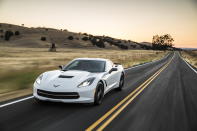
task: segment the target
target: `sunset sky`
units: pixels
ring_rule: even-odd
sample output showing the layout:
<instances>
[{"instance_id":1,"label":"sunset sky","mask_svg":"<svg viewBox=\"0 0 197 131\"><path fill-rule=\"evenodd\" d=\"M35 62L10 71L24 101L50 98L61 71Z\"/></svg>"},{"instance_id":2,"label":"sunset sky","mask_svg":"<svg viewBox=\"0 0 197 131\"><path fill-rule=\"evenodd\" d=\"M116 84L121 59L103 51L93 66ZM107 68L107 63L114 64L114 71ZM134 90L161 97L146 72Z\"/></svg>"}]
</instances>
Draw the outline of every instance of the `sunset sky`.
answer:
<instances>
[{"instance_id":1,"label":"sunset sky","mask_svg":"<svg viewBox=\"0 0 197 131\"><path fill-rule=\"evenodd\" d=\"M138 42L147 41L151 42L153 35L157 34L161 35L167 33L171 34L175 41L174 43L176 47L190 47L197 48L197 0L0 0L0 23L8 23L15 24L19 25L24 24L29 27L36 27L40 26L56 28L61 29L67 29L74 32L85 32L90 33L96 35L107 35L113 37L124 39L128 39L133 40Z\"/></svg>"}]
</instances>

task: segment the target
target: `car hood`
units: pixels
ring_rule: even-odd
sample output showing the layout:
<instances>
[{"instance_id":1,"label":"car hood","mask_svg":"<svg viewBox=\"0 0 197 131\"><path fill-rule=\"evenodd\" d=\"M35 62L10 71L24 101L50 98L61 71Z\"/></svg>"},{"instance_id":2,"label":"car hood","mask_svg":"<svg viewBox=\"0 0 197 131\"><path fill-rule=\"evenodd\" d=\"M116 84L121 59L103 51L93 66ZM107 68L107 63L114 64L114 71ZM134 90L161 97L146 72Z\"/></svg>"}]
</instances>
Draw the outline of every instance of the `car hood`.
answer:
<instances>
[{"instance_id":1,"label":"car hood","mask_svg":"<svg viewBox=\"0 0 197 131\"><path fill-rule=\"evenodd\" d=\"M62 89L67 89L72 88L70 89L77 88L78 85L85 80L91 77L97 77L102 76L102 73L92 73L85 71L80 71L74 70L66 71L54 70L56 71L51 71L44 73L43 78L41 82L41 86L45 88L50 90L55 88Z\"/></svg>"}]
</instances>

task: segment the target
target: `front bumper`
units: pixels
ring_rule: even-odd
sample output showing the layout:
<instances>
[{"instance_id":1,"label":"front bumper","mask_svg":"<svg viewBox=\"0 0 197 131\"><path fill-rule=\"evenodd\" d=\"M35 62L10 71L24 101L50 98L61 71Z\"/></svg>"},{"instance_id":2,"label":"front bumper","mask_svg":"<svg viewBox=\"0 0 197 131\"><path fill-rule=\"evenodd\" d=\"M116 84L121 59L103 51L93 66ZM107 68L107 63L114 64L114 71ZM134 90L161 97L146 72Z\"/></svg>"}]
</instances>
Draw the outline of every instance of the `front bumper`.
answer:
<instances>
[{"instance_id":1,"label":"front bumper","mask_svg":"<svg viewBox=\"0 0 197 131\"><path fill-rule=\"evenodd\" d=\"M88 88L84 87L82 90L82 88L78 89L75 89L71 91L72 90L65 90L64 92L52 91L47 90L43 88L44 89L40 89L39 87L34 86L33 91L33 96L37 99L44 101L60 102L67 103L90 103L94 102L94 98L95 88Z\"/></svg>"}]
</instances>

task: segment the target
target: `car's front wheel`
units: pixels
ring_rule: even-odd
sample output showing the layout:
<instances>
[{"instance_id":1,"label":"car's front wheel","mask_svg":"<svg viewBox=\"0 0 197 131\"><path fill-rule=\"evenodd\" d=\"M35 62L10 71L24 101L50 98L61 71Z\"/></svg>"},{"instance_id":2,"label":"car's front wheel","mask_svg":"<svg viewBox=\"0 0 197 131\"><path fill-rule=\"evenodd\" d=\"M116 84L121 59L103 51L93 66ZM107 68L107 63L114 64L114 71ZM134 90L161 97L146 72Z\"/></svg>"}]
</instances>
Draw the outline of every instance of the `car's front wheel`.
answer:
<instances>
[{"instance_id":1,"label":"car's front wheel","mask_svg":"<svg viewBox=\"0 0 197 131\"><path fill-rule=\"evenodd\" d=\"M103 82L99 82L96 88L94 99L94 105L100 105L102 102L104 95L104 87L102 83Z\"/></svg>"}]
</instances>

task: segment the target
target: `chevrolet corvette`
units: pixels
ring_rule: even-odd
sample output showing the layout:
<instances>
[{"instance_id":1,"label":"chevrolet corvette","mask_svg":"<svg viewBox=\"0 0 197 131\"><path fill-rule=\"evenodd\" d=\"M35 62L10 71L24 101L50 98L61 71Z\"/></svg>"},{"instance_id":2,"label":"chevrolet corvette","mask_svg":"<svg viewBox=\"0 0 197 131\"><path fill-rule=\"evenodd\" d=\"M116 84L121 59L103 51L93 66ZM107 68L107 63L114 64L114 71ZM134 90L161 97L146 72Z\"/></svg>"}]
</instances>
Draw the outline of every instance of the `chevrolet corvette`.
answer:
<instances>
[{"instance_id":1,"label":"chevrolet corvette","mask_svg":"<svg viewBox=\"0 0 197 131\"><path fill-rule=\"evenodd\" d=\"M42 101L62 102L67 103L93 103L97 105L101 104L105 94L109 92L110 90L115 89L121 91L124 85L124 77L125 75L123 66L119 64L115 64L111 61L107 59L97 58L78 58L73 60L64 66L59 66L60 70L47 71L41 74L35 81L33 87L33 95L36 101Z\"/></svg>"}]
</instances>

